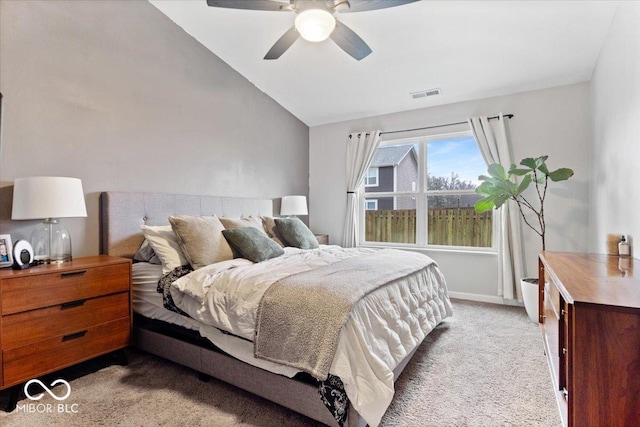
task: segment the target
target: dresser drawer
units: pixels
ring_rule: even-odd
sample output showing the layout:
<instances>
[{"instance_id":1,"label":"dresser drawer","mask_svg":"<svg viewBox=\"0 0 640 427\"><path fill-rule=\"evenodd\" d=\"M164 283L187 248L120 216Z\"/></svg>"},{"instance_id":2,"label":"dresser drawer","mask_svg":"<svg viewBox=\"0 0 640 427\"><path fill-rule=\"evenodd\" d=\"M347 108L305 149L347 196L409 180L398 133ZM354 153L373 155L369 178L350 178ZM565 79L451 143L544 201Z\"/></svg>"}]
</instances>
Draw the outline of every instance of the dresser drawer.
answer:
<instances>
[{"instance_id":1,"label":"dresser drawer","mask_svg":"<svg viewBox=\"0 0 640 427\"><path fill-rule=\"evenodd\" d=\"M545 304L548 304L548 308L551 313L558 319L560 318L560 294L558 289L553 282L546 281L544 286L545 298Z\"/></svg>"},{"instance_id":2,"label":"dresser drawer","mask_svg":"<svg viewBox=\"0 0 640 427\"><path fill-rule=\"evenodd\" d=\"M88 299L83 299L46 308L3 316L1 329L2 343L3 348L12 348L53 337L70 333L93 326L129 316L129 292L124 292L103 297Z\"/></svg>"},{"instance_id":3,"label":"dresser drawer","mask_svg":"<svg viewBox=\"0 0 640 427\"><path fill-rule=\"evenodd\" d=\"M3 351L4 373L4 386L10 386L80 362L127 346L130 340L130 320L129 317L95 326L20 347Z\"/></svg>"},{"instance_id":4,"label":"dresser drawer","mask_svg":"<svg viewBox=\"0 0 640 427\"><path fill-rule=\"evenodd\" d=\"M2 304L2 314L5 315L24 311L53 306L63 303L129 290L130 276L130 263L123 263L99 267L73 270L66 270L59 272L49 272L42 274L27 275L8 279L3 281L0 297Z\"/></svg>"}]
</instances>

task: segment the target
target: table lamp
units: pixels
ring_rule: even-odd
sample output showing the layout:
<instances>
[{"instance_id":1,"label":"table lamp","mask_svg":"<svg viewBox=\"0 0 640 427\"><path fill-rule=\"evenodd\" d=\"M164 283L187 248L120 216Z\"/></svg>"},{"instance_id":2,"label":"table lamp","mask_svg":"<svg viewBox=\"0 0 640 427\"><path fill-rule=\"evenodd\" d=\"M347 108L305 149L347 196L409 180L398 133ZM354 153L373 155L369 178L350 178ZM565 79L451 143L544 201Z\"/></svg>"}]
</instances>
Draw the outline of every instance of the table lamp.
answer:
<instances>
[{"instance_id":1,"label":"table lamp","mask_svg":"<svg viewBox=\"0 0 640 427\"><path fill-rule=\"evenodd\" d=\"M15 179L13 197L12 220L22 220L43 219L42 223L38 225L31 235L31 244L33 248L35 262L56 263L72 260L71 241L69 233L59 222L59 218L74 217L86 217L87 213L81 180L76 178L60 177L27 177Z\"/></svg>"},{"instance_id":2,"label":"table lamp","mask_svg":"<svg viewBox=\"0 0 640 427\"><path fill-rule=\"evenodd\" d=\"M280 215L285 216L308 215L306 196L293 195L291 196L283 196L281 200L281 204Z\"/></svg>"}]
</instances>

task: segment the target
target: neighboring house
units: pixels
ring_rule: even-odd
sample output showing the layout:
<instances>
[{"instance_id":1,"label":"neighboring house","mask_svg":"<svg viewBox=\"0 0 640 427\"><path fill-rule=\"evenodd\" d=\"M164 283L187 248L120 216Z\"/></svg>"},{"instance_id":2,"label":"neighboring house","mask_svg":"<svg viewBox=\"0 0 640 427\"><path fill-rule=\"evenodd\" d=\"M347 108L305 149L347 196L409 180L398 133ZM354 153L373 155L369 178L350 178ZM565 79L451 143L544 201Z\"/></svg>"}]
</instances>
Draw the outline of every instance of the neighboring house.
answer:
<instances>
[{"instance_id":1,"label":"neighboring house","mask_svg":"<svg viewBox=\"0 0 640 427\"><path fill-rule=\"evenodd\" d=\"M365 177L365 192L369 193L405 191L415 191L418 177L418 166L417 155L414 145L385 146L378 148ZM389 197L367 198L365 202L367 210L389 210L416 209L415 197L408 196L406 197Z\"/></svg>"}]
</instances>

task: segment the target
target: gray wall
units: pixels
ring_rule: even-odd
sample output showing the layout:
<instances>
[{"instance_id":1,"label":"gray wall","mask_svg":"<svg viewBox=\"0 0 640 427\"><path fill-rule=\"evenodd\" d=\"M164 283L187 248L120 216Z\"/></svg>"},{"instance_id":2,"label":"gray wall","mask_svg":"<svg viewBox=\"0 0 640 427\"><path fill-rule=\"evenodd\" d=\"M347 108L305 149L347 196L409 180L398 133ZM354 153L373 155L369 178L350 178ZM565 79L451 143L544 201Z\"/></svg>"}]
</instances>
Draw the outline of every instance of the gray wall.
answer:
<instances>
[{"instance_id":1,"label":"gray wall","mask_svg":"<svg viewBox=\"0 0 640 427\"><path fill-rule=\"evenodd\" d=\"M593 126L593 150L590 174L591 182L589 229L589 249L594 252L606 253L606 237L608 233L625 234L631 237L632 254L638 259L640 252L633 247L640 243L640 221L637 216L640 211L640 192L637 187L640 182L640 170L638 164L640 154L640 2L620 2L598 61L591 83L591 102Z\"/></svg>"},{"instance_id":2,"label":"gray wall","mask_svg":"<svg viewBox=\"0 0 640 427\"><path fill-rule=\"evenodd\" d=\"M4 94L2 135L0 154L0 233L11 233L14 240L28 238L35 221L10 221L12 182L17 177L40 175L70 176L82 179L87 200L88 218L61 220L71 233L76 257L98 253L98 192L107 190L159 192L277 198L289 194L308 194L308 127L202 46L147 1L28 1L0 1L0 92Z\"/></svg>"},{"instance_id":3,"label":"gray wall","mask_svg":"<svg viewBox=\"0 0 640 427\"><path fill-rule=\"evenodd\" d=\"M342 242L344 217L346 208L346 182L345 169L346 141L350 133L377 129L389 131L458 122L472 116L514 113L515 117L509 121L509 125L514 159L548 154L550 168L572 167L576 174L571 180L550 188L545 208L547 215L547 249L561 251L585 251L587 247L588 199L590 174L588 169L590 149L589 83L579 84L391 114L318 126L310 127L310 225L316 231L329 234L331 243ZM501 300L497 295L497 258L494 252L462 252L443 250L424 251L439 263L447 279L450 290L458 296L496 302ZM539 237L523 227L523 249L528 275L537 275L537 255L541 248ZM469 128L446 127L433 132L454 132Z\"/></svg>"}]
</instances>

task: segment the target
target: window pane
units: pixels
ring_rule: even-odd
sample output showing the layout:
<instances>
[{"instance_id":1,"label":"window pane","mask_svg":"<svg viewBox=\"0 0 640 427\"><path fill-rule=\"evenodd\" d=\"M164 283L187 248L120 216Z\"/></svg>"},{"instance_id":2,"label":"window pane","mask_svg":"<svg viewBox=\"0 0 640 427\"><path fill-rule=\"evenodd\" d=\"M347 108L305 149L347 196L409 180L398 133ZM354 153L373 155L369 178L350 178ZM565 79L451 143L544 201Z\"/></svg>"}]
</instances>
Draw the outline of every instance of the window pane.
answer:
<instances>
[{"instance_id":1,"label":"window pane","mask_svg":"<svg viewBox=\"0 0 640 427\"><path fill-rule=\"evenodd\" d=\"M430 141L427 146L427 190L453 190L474 189L479 183L477 176L486 174L486 164L473 137L467 136Z\"/></svg>"},{"instance_id":2,"label":"window pane","mask_svg":"<svg viewBox=\"0 0 640 427\"><path fill-rule=\"evenodd\" d=\"M418 182L418 165L417 146L414 142L405 144L393 145L379 147L373 157L372 162L365 178L365 192L385 192L408 191L414 191L415 183Z\"/></svg>"},{"instance_id":3,"label":"window pane","mask_svg":"<svg viewBox=\"0 0 640 427\"><path fill-rule=\"evenodd\" d=\"M489 212L481 214L475 212L474 203L482 197L471 192L479 185L478 176L486 173L486 166L475 140L471 135L430 141L427 146L427 184L428 222L427 227L428 233L427 244L432 245L466 246L473 247L491 247L493 213ZM433 191L446 191L449 190L469 190L471 194L443 195L434 195Z\"/></svg>"},{"instance_id":4,"label":"window pane","mask_svg":"<svg viewBox=\"0 0 640 427\"><path fill-rule=\"evenodd\" d=\"M365 240L371 242L416 243L416 202L415 197L409 196L397 196L395 197L387 197L367 198L365 202L365 206L369 206L375 199L377 202L377 209L365 211Z\"/></svg>"},{"instance_id":5,"label":"window pane","mask_svg":"<svg viewBox=\"0 0 640 427\"><path fill-rule=\"evenodd\" d=\"M491 247L493 212L477 213L474 207L475 201L479 200L481 196L473 194L467 195L427 196L428 208L428 244L433 245L465 246L474 247Z\"/></svg>"}]
</instances>

